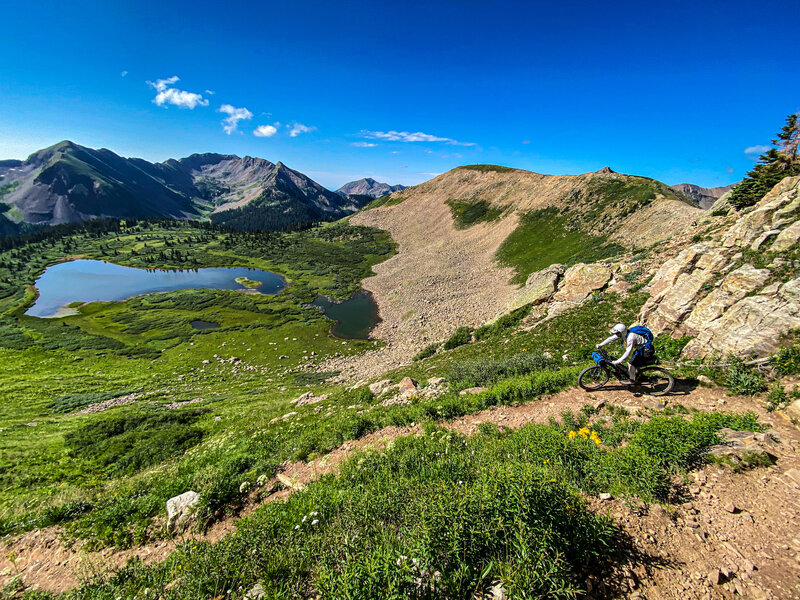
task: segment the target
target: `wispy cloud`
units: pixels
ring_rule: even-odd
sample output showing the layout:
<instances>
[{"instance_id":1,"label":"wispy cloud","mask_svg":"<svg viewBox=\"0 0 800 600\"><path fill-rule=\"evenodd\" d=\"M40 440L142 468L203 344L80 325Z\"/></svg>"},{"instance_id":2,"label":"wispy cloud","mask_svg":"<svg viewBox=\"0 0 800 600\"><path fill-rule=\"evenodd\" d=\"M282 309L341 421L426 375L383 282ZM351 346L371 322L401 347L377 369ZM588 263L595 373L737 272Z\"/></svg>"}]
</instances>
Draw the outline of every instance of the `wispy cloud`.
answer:
<instances>
[{"instance_id":1,"label":"wispy cloud","mask_svg":"<svg viewBox=\"0 0 800 600\"><path fill-rule=\"evenodd\" d=\"M127 70L123 70L122 72L121 70L120 76L124 78L125 77L128 75L128 71Z\"/></svg>"},{"instance_id":2,"label":"wispy cloud","mask_svg":"<svg viewBox=\"0 0 800 600\"><path fill-rule=\"evenodd\" d=\"M308 133L316 130L316 127L311 126L307 126L298 122L294 122L286 126L289 128L289 137L296 137L304 133Z\"/></svg>"},{"instance_id":3,"label":"wispy cloud","mask_svg":"<svg viewBox=\"0 0 800 600\"><path fill-rule=\"evenodd\" d=\"M365 148L377 147L377 144L363 141L360 142L356 142L349 144L354 147Z\"/></svg>"},{"instance_id":4,"label":"wispy cloud","mask_svg":"<svg viewBox=\"0 0 800 600\"><path fill-rule=\"evenodd\" d=\"M455 139L437 136L421 132L395 131L396 130L384 131L378 131L362 130L359 135L367 139L373 139L385 141L412 142L430 142L443 143L451 145L470 146L474 146L477 144L470 142L461 142Z\"/></svg>"},{"instance_id":5,"label":"wispy cloud","mask_svg":"<svg viewBox=\"0 0 800 600\"><path fill-rule=\"evenodd\" d=\"M222 122L225 133L229 135L236 131L239 121L252 119L253 115L246 107L238 108L228 104L222 104L218 111L228 115Z\"/></svg>"},{"instance_id":6,"label":"wispy cloud","mask_svg":"<svg viewBox=\"0 0 800 600\"><path fill-rule=\"evenodd\" d=\"M257 137L270 137L274 136L277 132L277 128L272 125L261 125L256 128L252 133Z\"/></svg>"},{"instance_id":7,"label":"wispy cloud","mask_svg":"<svg viewBox=\"0 0 800 600\"><path fill-rule=\"evenodd\" d=\"M761 154L769 150L772 146L764 145L754 145L744 149L744 153L748 155L752 155Z\"/></svg>"},{"instance_id":8,"label":"wispy cloud","mask_svg":"<svg viewBox=\"0 0 800 600\"><path fill-rule=\"evenodd\" d=\"M149 81L145 82L158 92L152 102L159 106L172 105L182 108L194 109L198 106L208 106L209 102L200 94L177 89L171 86L180 80L176 75L165 79L159 79L154 82Z\"/></svg>"}]
</instances>

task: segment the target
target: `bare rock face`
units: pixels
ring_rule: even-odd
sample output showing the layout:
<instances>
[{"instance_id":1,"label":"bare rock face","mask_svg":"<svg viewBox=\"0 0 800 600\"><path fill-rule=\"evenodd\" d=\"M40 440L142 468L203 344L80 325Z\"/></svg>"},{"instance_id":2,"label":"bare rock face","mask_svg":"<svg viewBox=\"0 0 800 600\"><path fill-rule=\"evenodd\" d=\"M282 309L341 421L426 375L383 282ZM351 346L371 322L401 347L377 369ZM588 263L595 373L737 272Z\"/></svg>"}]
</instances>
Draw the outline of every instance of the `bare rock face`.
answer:
<instances>
[{"instance_id":1,"label":"bare rock face","mask_svg":"<svg viewBox=\"0 0 800 600\"><path fill-rule=\"evenodd\" d=\"M746 261L744 251L768 252L784 252L800 240L800 177L785 178L750 211L745 213L729 227L707 241L693 245L662 265L647 288L651 295L641 310L640 318L654 333L669 332L674 336L687 334L695 337L684 349L684 355L691 358L701 358L713 353L767 356L777 350L781 336L800 326L800 279L783 281L770 269L781 263L780 258L766 268L757 268Z\"/></svg>"},{"instance_id":2,"label":"bare rock face","mask_svg":"<svg viewBox=\"0 0 800 600\"><path fill-rule=\"evenodd\" d=\"M601 264L589 264L579 263L566 270L562 286L552 298L557 301L578 304L587 299L593 292L604 288L612 278L612 272L610 268Z\"/></svg>"},{"instance_id":3,"label":"bare rock face","mask_svg":"<svg viewBox=\"0 0 800 600\"><path fill-rule=\"evenodd\" d=\"M169 499L166 504L167 514L168 518L167 523L167 530L176 533L185 529L191 522L193 518L193 509L199 503L200 497L198 493L193 491L189 491Z\"/></svg>"},{"instance_id":4,"label":"bare rock face","mask_svg":"<svg viewBox=\"0 0 800 600\"><path fill-rule=\"evenodd\" d=\"M791 330L800 328L800 280L794 279L782 285L775 295L757 295L748 297L734 304L719 318L708 324L685 348L684 355L690 358L703 357L714 352L724 353L746 354L753 353L757 356L766 356L778 351L780 338Z\"/></svg>"},{"instance_id":5,"label":"bare rock face","mask_svg":"<svg viewBox=\"0 0 800 600\"><path fill-rule=\"evenodd\" d=\"M532 304L536 305L551 299L557 289L559 280L564 273L564 267L559 264L554 264L547 268L530 274L527 279L524 287L517 291L512 297L507 308L509 312L528 304Z\"/></svg>"}]
</instances>

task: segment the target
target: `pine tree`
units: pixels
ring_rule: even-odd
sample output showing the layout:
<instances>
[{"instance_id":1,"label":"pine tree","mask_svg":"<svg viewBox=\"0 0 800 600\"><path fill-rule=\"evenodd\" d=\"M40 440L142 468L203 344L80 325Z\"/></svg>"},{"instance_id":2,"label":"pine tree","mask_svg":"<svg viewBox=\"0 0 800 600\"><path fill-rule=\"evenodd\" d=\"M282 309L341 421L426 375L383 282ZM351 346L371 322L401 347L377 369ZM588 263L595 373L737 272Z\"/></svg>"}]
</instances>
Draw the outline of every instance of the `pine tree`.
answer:
<instances>
[{"instance_id":1,"label":"pine tree","mask_svg":"<svg viewBox=\"0 0 800 600\"><path fill-rule=\"evenodd\" d=\"M800 160L798 156L798 146L800 142L800 124L798 120L800 112L787 116L786 124L772 141L773 147L759 157L758 164L747 175L744 180L733 189L730 198L731 204L739 209L754 205L768 192L785 177L789 176L800 175Z\"/></svg>"}]
</instances>

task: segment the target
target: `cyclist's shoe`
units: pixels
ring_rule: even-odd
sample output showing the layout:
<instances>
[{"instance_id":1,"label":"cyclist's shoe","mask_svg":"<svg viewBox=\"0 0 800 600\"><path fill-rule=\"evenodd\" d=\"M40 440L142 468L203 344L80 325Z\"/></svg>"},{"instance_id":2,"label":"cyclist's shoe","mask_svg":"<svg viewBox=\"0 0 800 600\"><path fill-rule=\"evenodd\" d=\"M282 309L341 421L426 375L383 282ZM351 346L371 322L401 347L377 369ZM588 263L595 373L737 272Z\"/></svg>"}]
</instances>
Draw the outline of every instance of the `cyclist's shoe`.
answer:
<instances>
[{"instance_id":1,"label":"cyclist's shoe","mask_svg":"<svg viewBox=\"0 0 800 600\"><path fill-rule=\"evenodd\" d=\"M620 378L619 380L621 384L626 385L636 385L638 381L627 379L629 378Z\"/></svg>"}]
</instances>

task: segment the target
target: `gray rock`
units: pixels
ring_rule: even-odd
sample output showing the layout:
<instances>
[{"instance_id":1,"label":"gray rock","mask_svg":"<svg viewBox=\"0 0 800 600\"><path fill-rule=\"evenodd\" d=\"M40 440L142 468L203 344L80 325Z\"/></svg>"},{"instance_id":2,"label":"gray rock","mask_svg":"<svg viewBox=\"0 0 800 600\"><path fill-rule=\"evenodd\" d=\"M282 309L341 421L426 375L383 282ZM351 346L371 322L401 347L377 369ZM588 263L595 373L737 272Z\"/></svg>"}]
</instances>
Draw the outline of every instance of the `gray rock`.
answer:
<instances>
[{"instance_id":1,"label":"gray rock","mask_svg":"<svg viewBox=\"0 0 800 600\"><path fill-rule=\"evenodd\" d=\"M473 387L469 388L459 391L459 395L463 396L467 395L478 394L487 391L488 388L484 387Z\"/></svg>"},{"instance_id":2,"label":"gray rock","mask_svg":"<svg viewBox=\"0 0 800 600\"><path fill-rule=\"evenodd\" d=\"M185 529L191 522L193 518L193 509L199 503L200 497L198 493L191 490L169 499L166 503L167 517L167 531L176 533Z\"/></svg>"},{"instance_id":3,"label":"gray rock","mask_svg":"<svg viewBox=\"0 0 800 600\"><path fill-rule=\"evenodd\" d=\"M265 591L262 584L259 582L250 589L245 596L245 600L262 600L265 596Z\"/></svg>"},{"instance_id":4,"label":"gray rock","mask_svg":"<svg viewBox=\"0 0 800 600\"><path fill-rule=\"evenodd\" d=\"M369 389L374 396L378 396L387 390L392 383L390 379L386 379L370 384Z\"/></svg>"},{"instance_id":5,"label":"gray rock","mask_svg":"<svg viewBox=\"0 0 800 600\"><path fill-rule=\"evenodd\" d=\"M559 264L554 264L547 268L530 274L527 279L524 287L517 291L509 302L507 309L509 311L514 310L527 304L538 304L546 301L550 299L556 291L559 280L564 273L564 267Z\"/></svg>"}]
</instances>

